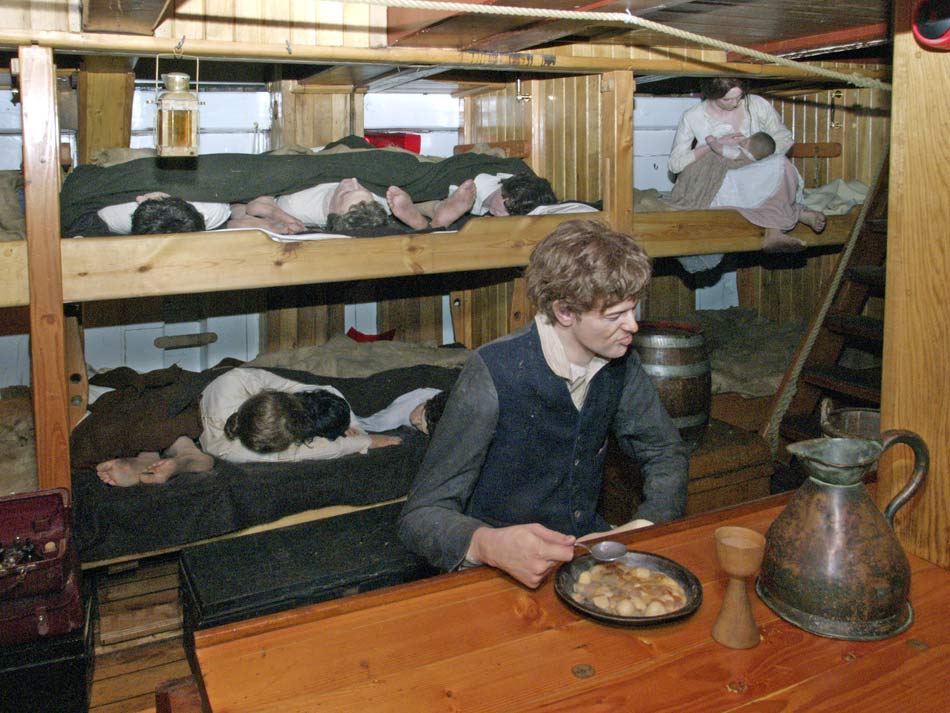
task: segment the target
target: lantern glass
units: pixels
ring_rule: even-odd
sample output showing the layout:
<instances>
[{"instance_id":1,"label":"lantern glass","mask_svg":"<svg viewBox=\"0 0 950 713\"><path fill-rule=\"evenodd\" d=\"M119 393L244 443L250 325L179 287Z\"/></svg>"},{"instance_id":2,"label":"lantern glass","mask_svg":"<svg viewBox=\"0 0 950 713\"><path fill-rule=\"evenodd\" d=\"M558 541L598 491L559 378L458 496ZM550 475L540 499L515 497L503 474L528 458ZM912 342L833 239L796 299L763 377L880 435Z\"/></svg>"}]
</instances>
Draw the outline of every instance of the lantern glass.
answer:
<instances>
[{"instance_id":1,"label":"lantern glass","mask_svg":"<svg viewBox=\"0 0 950 713\"><path fill-rule=\"evenodd\" d=\"M157 99L155 144L159 156L198 156L198 110L199 102L196 94L189 91L189 75L182 73L169 73L161 75L166 89Z\"/></svg>"}]
</instances>

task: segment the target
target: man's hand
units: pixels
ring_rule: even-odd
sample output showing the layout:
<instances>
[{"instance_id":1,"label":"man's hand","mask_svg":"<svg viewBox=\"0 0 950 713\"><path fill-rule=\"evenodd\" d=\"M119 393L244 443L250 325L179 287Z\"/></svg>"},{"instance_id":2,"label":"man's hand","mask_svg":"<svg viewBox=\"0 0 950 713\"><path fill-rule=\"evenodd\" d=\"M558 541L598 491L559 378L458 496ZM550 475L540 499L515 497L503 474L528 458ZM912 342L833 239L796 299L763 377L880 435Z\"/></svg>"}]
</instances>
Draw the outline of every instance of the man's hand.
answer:
<instances>
[{"instance_id":1,"label":"man's hand","mask_svg":"<svg viewBox=\"0 0 950 713\"><path fill-rule=\"evenodd\" d=\"M574 555L574 537L551 530L537 523L499 528L480 527L473 535L467 555L468 559L501 569L529 587L536 588L558 563L570 561Z\"/></svg>"}]
</instances>

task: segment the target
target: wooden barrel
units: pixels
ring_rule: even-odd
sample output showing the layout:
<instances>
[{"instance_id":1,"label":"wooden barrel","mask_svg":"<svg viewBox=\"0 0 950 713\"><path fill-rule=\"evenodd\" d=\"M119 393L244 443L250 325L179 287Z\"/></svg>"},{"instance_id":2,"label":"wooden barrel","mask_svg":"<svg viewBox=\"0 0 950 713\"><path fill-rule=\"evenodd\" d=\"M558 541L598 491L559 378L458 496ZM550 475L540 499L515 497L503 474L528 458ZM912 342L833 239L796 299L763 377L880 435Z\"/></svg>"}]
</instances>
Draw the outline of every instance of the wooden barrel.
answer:
<instances>
[{"instance_id":1,"label":"wooden barrel","mask_svg":"<svg viewBox=\"0 0 950 713\"><path fill-rule=\"evenodd\" d=\"M711 399L711 368L707 353L705 339L701 328L692 324L657 321L639 323L639 330L634 336L632 345L639 353L644 369L658 390L660 398L691 452L699 446L709 422Z\"/></svg>"}]
</instances>

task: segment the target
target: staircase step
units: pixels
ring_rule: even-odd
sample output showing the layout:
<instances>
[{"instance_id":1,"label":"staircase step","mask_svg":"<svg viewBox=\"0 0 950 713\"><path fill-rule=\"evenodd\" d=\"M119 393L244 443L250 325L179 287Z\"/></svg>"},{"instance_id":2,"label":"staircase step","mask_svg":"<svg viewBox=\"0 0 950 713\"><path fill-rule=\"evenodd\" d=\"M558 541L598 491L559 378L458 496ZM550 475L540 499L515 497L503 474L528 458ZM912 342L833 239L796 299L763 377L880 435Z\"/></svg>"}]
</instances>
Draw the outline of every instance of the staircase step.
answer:
<instances>
[{"instance_id":1,"label":"staircase step","mask_svg":"<svg viewBox=\"0 0 950 713\"><path fill-rule=\"evenodd\" d=\"M833 331L839 334L879 343L883 341L883 321L876 318L860 315L855 315L840 313L829 313L826 317L825 325Z\"/></svg>"},{"instance_id":2,"label":"staircase step","mask_svg":"<svg viewBox=\"0 0 950 713\"><path fill-rule=\"evenodd\" d=\"M881 266L862 265L864 266L855 266L847 268L847 277L853 281L866 285L877 292L883 294L885 287L885 268Z\"/></svg>"},{"instance_id":3,"label":"staircase step","mask_svg":"<svg viewBox=\"0 0 950 713\"><path fill-rule=\"evenodd\" d=\"M872 369L858 370L832 365L819 365L802 370L801 377L804 381L821 389L831 391L858 399L862 401L876 405L880 405L881 379L880 370Z\"/></svg>"},{"instance_id":4,"label":"staircase step","mask_svg":"<svg viewBox=\"0 0 950 713\"><path fill-rule=\"evenodd\" d=\"M870 218L865 220L864 225L869 231L886 235L887 231L887 218Z\"/></svg>"},{"instance_id":5,"label":"staircase step","mask_svg":"<svg viewBox=\"0 0 950 713\"><path fill-rule=\"evenodd\" d=\"M789 442L795 442L822 436L820 426L818 414L806 414L800 415L786 414L780 425L780 437Z\"/></svg>"}]
</instances>

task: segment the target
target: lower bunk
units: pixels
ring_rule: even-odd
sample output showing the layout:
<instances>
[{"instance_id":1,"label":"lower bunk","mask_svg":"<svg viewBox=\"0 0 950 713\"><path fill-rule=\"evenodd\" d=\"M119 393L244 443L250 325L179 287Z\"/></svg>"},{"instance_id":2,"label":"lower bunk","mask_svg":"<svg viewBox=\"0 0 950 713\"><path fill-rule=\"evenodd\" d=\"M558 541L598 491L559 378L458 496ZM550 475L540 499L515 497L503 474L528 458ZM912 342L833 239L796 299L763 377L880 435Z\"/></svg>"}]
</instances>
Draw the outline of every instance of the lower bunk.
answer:
<instances>
[{"instance_id":1,"label":"lower bunk","mask_svg":"<svg viewBox=\"0 0 950 713\"><path fill-rule=\"evenodd\" d=\"M110 486L100 480L93 468L74 469L72 479L74 535L79 555L85 565L165 551L294 516L299 519L327 514L320 509L342 506L346 509L390 502L405 497L426 448L429 437L413 428L403 427L389 433L401 437L402 443L336 459L274 464L215 461L212 471L201 473L180 473L163 485ZM274 371L300 382L333 386L341 391L357 414L370 414L380 410L397 396L416 388L429 387L448 390L457 378L458 368L424 365L379 372L364 378L337 378L284 369Z\"/></svg>"}]
</instances>

